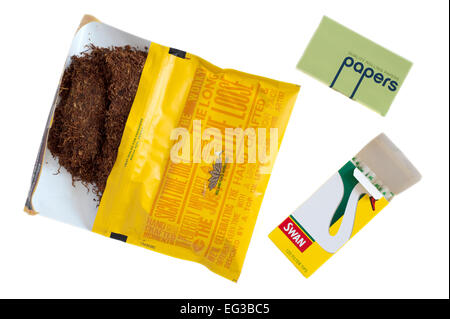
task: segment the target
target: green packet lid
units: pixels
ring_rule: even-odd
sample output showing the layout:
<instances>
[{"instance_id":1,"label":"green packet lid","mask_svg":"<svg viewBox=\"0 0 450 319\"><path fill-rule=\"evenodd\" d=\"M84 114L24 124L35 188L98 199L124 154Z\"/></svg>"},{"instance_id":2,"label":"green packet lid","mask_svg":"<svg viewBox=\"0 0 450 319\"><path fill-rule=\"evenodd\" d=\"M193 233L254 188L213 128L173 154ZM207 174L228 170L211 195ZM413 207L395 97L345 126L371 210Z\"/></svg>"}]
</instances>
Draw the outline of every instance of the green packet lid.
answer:
<instances>
[{"instance_id":1,"label":"green packet lid","mask_svg":"<svg viewBox=\"0 0 450 319\"><path fill-rule=\"evenodd\" d=\"M410 70L412 63L366 38L345 27L329 18L324 16L320 24L298 64L297 68L325 83L336 90L382 115L386 115L393 100Z\"/></svg>"}]
</instances>

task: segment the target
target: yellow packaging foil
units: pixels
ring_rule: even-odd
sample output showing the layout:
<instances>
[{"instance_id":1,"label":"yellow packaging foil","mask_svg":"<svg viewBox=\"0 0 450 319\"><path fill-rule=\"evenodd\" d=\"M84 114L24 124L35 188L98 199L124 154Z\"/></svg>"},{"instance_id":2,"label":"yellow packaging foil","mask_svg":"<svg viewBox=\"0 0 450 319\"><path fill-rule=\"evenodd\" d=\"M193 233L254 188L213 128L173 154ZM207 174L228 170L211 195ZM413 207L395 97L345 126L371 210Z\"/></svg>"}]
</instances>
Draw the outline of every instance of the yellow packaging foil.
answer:
<instances>
[{"instance_id":1,"label":"yellow packaging foil","mask_svg":"<svg viewBox=\"0 0 450 319\"><path fill-rule=\"evenodd\" d=\"M124 132L116 161L107 183L93 227L94 232L176 257L201 263L216 273L236 282L239 277L256 219L270 175L270 169L273 162L267 164L226 162L218 168L212 163L189 161L173 162L169 154L176 141L170 138L175 128L186 128L195 138L195 121L201 121L201 129L218 128L223 135L225 128L278 128L278 146L279 146L299 90L299 86L227 69L221 69L194 55L152 43L133 105ZM194 143L190 151L194 157L207 142ZM213 174L217 175L212 186L210 182Z\"/></svg>"}]
</instances>

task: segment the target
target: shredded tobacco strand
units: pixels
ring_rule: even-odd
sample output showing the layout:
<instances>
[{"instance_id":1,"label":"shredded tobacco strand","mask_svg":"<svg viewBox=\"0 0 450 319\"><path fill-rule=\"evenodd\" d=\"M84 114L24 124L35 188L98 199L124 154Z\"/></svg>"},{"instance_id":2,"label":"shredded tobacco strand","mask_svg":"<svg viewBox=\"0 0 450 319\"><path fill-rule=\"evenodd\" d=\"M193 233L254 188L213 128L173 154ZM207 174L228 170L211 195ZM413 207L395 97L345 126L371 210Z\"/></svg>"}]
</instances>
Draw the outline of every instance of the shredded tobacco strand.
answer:
<instances>
[{"instance_id":1,"label":"shredded tobacco strand","mask_svg":"<svg viewBox=\"0 0 450 319\"><path fill-rule=\"evenodd\" d=\"M94 191L100 199L105 189L107 179L115 162L123 131L138 87L141 74L147 57L147 53L128 46L122 47L101 48L90 46L88 51L83 53L79 56L72 56L70 65L64 72L59 92L60 101L55 109L52 125L49 132L48 147L53 156L57 157L60 165L64 167L72 176L73 182L80 181L85 185L92 184Z\"/></svg>"}]
</instances>

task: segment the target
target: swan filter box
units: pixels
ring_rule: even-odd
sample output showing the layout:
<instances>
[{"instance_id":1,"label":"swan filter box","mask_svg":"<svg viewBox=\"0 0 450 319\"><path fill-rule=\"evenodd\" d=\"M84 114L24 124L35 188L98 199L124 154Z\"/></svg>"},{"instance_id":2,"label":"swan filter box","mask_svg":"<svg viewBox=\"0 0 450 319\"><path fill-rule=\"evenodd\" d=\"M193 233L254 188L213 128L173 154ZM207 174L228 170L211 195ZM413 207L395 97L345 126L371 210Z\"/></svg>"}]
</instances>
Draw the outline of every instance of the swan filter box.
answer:
<instances>
[{"instance_id":1,"label":"swan filter box","mask_svg":"<svg viewBox=\"0 0 450 319\"><path fill-rule=\"evenodd\" d=\"M349 161L307 200L270 233L269 237L283 253L305 277L309 277L314 272L387 205L396 196L420 180L421 176L417 170L399 149L384 134L380 134L369 143L354 157Z\"/></svg>"}]
</instances>

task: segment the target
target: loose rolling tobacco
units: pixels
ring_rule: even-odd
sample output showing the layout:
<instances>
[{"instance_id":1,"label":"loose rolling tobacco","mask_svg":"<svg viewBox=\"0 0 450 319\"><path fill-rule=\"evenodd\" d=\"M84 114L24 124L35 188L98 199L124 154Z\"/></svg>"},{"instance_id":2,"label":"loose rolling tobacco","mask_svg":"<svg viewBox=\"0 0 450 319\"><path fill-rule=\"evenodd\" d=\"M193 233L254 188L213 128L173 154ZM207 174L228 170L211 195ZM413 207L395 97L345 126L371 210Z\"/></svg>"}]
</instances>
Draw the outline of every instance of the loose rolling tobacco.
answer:
<instances>
[{"instance_id":1,"label":"loose rolling tobacco","mask_svg":"<svg viewBox=\"0 0 450 319\"><path fill-rule=\"evenodd\" d=\"M193 54L140 39L104 24L91 17L87 17L78 31L73 53L80 43L90 43L90 36L95 34L97 40L113 45L125 39L140 46L149 45L148 54L127 47L103 49L93 47L73 58L63 77L56 110L52 116L52 126L48 137L46 130L43 141L47 141L51 152L76 180L92 185L101 200L97 208L90 202L90 196L79 196L59 187L61 180L53 177L51 166L42 165L45 148L41 147L25 209L92 230L96 233L176 257L201 263L218 274L236 282L239 277L274 160L299 90L299 86L229 69L221 69ZM211 161L191 160L208 142L202 138L199 147L189 146L191 159L181 162L171 159L178 141L173 140L174 133L181 132L189 144L209 128L221 136L228 131L261 130L271 135L261 135L261 143L267 151L257 152L270 161L248 161L237 163L220 148L209 154ZM231 147L245 158L249 157L244 143L238 143L237 135Z\"/></svg>"},{"instance_id":2,"label":"loose rolling tobacco","mask_svg":"<svg viewBox=\"0 0 450 319\"><path fill-rule=\"evenodd\" d=\"M92 184L99 198L105 189L107 179L114 164L126 122L138 87L139 81L145 62L147 53L127 46L123 47L102 48L91 46L88 51L80 56L72 56L70 66L64 71L59 93L60 100L55 110L52 126L49 133L48 147L52 154L58 158L60 164L72 175L73 181L80 181L84 184Z\"/></svg>"}]
</instances>

